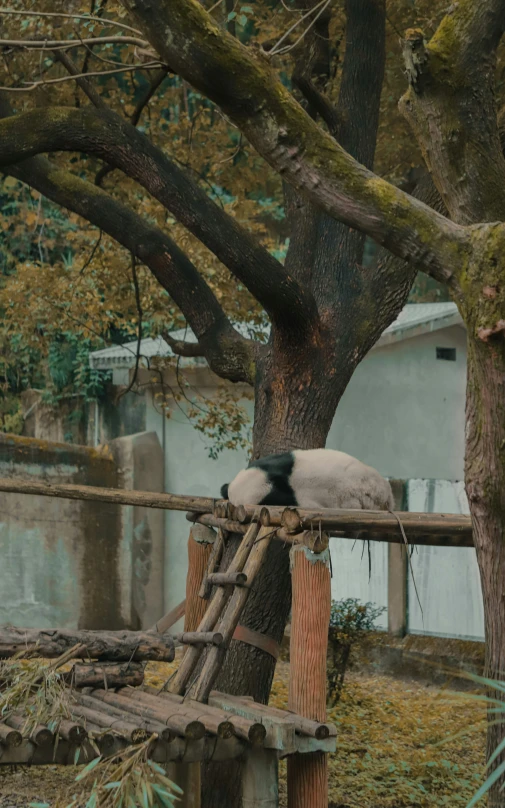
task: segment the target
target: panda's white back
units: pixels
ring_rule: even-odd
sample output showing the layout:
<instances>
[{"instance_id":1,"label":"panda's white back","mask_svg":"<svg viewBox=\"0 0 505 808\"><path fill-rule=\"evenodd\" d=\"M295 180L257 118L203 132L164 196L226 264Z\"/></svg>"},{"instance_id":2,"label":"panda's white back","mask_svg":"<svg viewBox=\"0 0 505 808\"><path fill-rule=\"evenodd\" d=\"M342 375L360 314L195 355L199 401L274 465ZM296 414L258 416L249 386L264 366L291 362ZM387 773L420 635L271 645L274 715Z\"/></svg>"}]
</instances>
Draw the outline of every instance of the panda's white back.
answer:
<instances>
[{"instance_id":1,"label":"panda's white back","mask_svg":"<svg viewBox=\"0 0 505 808\"><path fill-rule=\"evenodd\" d=\"M318 508L381 509L393 508L394 502L390 484L375 470L350 455L336 450L325 449L293 450L295 460L290 482L300 507L309 509Z\"/></svg>"}]
</instances>

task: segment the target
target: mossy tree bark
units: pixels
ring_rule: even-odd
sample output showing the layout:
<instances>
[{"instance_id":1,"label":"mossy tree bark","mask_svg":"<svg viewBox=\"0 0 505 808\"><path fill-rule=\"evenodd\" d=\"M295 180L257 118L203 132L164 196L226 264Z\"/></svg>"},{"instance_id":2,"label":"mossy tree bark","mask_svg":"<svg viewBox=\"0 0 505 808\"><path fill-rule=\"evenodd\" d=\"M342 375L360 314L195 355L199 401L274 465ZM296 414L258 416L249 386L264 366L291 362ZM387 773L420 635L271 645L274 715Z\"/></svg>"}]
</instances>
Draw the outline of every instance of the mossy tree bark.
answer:
<instances>
[{"instance_id":1,"label":"mossy tree bark","mask_svg":"<svg viewBox=\"0 0 505 808\"><path fill-rule=\"evenodd\" d=\"M404 50L411 86L402 100L402 111L410 122L424 153L427 164L452 219L466 225L505 221L505 161L503 157L503 125L498 125L494 97L496 50L505 29L505 3L491 0L480 4L464 3L452 14L448 14L430 42L425 41L421 30L408 31ZM486 676L502 680L505 669L505 308L503 253L503 225L491 224L473 231L473 256L469 264L448 271L446 282L467 326L468 359L467 372L465 481L470 508L483 594L486 644ZM487 756L491 755L504 738L504 727L491 712L487 740ZM500 778L489 792L489 805L499 808L505 807L504 778ZM505 759L502 753L492 766L491 771ZM492 691L493 699L500 693Z\"/></svg>"},{"instance_id":2,"label":"mossy tree bark","mask_svg":"<svg viewBox=\"0 0 505 808\"><path fill-rule=\"evenodd\" d=\"M466 483L472 511L485 600L489 672L503 671L505 574L503 522L505 482L503 396L504 389L505 273L505 171L493 99L494 55L505 25L505 0L462 0L451 7L429 45L418 30L407 33L405 54L411 83L402 107L412 123L436 187L428 180L417 195L409 196L372 173L384 56L384 0L347 0L347 43L337 107L324 94L331 71L327 15L322 15L297 53L293 95L277 78L267 59L249 50L216 23L197 0L124 0L124 4L164 62L222 109L286 182L286 203L293 236L284 267L202 193L193 180L131 126L104 108L75 110L48 108L14 116L0 99L0 165L57 202L94 223L142 259L180 307L198 338L198 348L219 376L255 386L254 456L287 449L323 446L338 402L356 366L401 309L418 268L448 285L468 326L469 368ZM270 342L264 346L240 337L196 267L168 236L104 192L37 155L44 151L75 150L97 155L136 180L217 255L263 305L272 323ZM273 546L263 574L259 578L243 619L247 626L280 640L291 603L287 555ZM219 687L267 700L274 663L263 651L234 642ZM229 769L223 781L212 780L207 806L237 804ZM389 250L373 269L362 267L364 233Z\"/></svg>"}]
</instances>

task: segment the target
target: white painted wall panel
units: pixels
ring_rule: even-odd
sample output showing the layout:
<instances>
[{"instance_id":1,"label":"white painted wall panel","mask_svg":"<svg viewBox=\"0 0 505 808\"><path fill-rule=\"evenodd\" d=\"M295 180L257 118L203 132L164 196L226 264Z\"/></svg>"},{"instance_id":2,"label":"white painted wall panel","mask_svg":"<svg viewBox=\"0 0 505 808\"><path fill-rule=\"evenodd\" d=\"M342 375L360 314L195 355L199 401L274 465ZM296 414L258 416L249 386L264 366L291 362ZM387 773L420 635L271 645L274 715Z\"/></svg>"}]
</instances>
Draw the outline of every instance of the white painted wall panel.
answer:
<instances>
[{"instance_id":1,"label":"white painted wall panel","mask_svg":"<svg viewBox=\"0 0 505 808\"><path fill-rule=\"evenodd\" d=\"M418 602L412 579L412 573L409 568L408 595L408 632L482 640L484 636L483 608L479 572L474 548L460 548L417 547L411 558L413 571L421 606ZM462 482L413 479L408 482L408 507L410 511L424 512L469 513L468 505Z\"/></svg>"},{"instance_id":2,"label":"white painted wall panel","mask_svg":"<svg viewBox=\"0 0 505 808\"><path fill-rule=\"evenodd\" d=\"M332 575L331 588L332 600L342 600L348 598L357 598L364 603L371 602L378 606L387 607L387 582L388 578L387 545L377 542L370 542L370 557L366 542L332 537L330 545L332 568ZM387 628L387 611L376 622L377 627Z\"/></svg>"}]
</instances>

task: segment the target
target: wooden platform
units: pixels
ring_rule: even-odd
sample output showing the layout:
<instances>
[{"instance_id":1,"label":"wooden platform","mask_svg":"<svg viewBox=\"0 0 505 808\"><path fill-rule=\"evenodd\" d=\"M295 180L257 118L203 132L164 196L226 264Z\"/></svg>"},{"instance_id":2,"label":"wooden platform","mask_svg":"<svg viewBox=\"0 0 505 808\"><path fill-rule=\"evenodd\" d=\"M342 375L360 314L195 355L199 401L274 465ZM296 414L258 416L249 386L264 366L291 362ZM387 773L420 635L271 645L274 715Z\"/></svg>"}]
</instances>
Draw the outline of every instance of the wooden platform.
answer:
<instances>
[{"instance_id":1,"label":"wooden platform","mask_svg":"<svg viewBox=\"0 0 505 808\"><path fill-rule=\"evenodd\" d=\"M79 744L69 739L69 721L65 727L65 737L53 733L48 729L42 738L41 728L37 729L39 738L24 736L21 742L11 746L5 739L0 744L0 764L75 764L78 749L77 763L86 763L98 755L90 742L91 737L104 757L114 754L132 743L145 740L154 734L156 738L152 756L155 761L162 763L172 762L187 763L215 760L229 760L243 756L251 749L272 751L278 759L292 754L318 751L331 752L336 749L336 729L334 725L311 722L301 716L257 703L248 698L234 697L215 691L211 693L208 705L183 700L166 693L155 695L153 688L124 688L119 692L95 690L77 694L70 724L81 729Z\"/></svg>"}]
</instances>

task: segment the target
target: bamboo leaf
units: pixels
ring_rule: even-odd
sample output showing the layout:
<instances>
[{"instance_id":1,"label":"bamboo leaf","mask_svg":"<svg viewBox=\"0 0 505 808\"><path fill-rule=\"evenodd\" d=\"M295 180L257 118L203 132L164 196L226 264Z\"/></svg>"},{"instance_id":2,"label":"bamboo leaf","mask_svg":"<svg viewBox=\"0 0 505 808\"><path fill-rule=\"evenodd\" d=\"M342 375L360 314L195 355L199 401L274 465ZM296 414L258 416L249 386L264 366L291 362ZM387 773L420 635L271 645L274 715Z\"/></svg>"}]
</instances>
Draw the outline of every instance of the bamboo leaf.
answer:
<instances>
[{"instance_id":1,"label":"bamboo leaf","mask_svg":"<svg viewBox=\"0 0 505 808\"><path fill-rule=\"evenodd\" d=\"M492 772L492 773L486 780L476 793L472 799L467 805L466 808L471 808L487 793L490 788L501 776L505 771L505 761Z\"/></svg>"},{"instance_id":2,"label":"bamboo leaf","mask_svg":"<svg viewBox=\"0 0 505 808\"><path fill-rule=\"evenodd\" d=\"M96 758L89 763L79 774L75 779L77 782L81 780L85 777L101 762L102 758L100 757Z\"/></svg>"}]
</instances>

